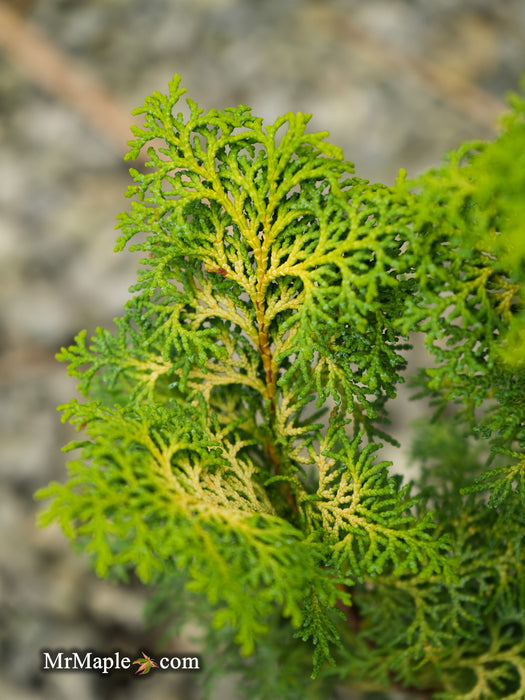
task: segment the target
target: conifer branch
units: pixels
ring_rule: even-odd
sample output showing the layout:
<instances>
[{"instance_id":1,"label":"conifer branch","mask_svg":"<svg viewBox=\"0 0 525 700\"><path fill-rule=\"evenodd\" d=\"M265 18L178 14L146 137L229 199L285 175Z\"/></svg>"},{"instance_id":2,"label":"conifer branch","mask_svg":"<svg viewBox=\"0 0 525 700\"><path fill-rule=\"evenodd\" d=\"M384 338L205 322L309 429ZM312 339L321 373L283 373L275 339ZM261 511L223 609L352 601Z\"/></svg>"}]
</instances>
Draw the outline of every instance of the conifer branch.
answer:
<instances>
[{"instance_id":1,"label":"conifer branch","mask_svg":"<svg viewBox=\"0 0 525 700\"><path fill-rule=\"evenodd\" d=\"M64 449L75 452L66 484L51 483L36 495L50 500L39 522L58 522L68 536L88 552L100 577L134 571L144 582L159 583L169 591L160 604L167 618L173 613L172 589L180 590L181 607L205 621L212 655L235 644L255 662L228 653L232 669L243 670L252 697L264 700L326 697L337 680L444 700L519 700L525 690L525 558L523 546L525 490L525 324L525 168L515 153L525 153L525 98L516 96L500 137L490 144L467 144L451 154L444 165L409 183L402 173L394 188L371 184L352 175L353 167L322 133L307 133L308 115L288 113L267 126L245 106L205 112L189 99L185 114L175 108L184 91L175 76L166 95L154 93L139 110L145 126L133 128L129 159L147 150L146 173L132 169L131 209L120 216L118 250L129 247L145 253L136 285L113 331L98 329L89 342L84 331L57 356L78 380L83 399L62 405L63 417L83 434ZM404 380L409 334L421 332L435 361L414 380L421 396L430 397L437 410L433 424L420 426L414 449L422 474L406 484L392 464L375 457L387 435L388 403Z\"/></svg>"}]
</instances>

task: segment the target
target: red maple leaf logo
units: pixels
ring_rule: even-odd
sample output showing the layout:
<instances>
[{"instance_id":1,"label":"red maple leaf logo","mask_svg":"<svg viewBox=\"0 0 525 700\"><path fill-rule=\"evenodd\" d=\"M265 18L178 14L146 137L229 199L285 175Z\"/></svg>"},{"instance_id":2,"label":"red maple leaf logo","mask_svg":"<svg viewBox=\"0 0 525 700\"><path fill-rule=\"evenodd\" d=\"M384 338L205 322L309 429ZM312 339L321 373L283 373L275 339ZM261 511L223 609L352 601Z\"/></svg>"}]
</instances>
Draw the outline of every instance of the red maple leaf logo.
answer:
<instances>
[{"instance_id":1,"label":"red maple leaf logo","mask_svg":"<svg viewBox=\"0 0 525 700\"><path fill-rule=\"evenodd\" d=\"M139 668L136 670L136 674L144 675L148 673L153 668L158 668L158 666L154 660L148 656L142 651L143 657L144 658L140 658L132 662L134 664L139 664Z\"/></svg>"}]
</instances>

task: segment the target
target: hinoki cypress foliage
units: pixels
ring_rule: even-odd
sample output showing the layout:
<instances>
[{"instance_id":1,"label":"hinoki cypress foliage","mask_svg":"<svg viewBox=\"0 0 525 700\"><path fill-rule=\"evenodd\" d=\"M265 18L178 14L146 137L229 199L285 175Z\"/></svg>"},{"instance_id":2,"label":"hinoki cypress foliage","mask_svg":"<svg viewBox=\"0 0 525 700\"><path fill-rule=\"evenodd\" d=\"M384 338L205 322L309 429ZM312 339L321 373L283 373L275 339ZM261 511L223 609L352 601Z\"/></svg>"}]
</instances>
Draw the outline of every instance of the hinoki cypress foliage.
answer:
<instances>
[{"instance_id":1,"label":"hinoki cypress foliage","mask_svg":"<svg viewBox=\"0 0 525 700\"><path fill-rule=\"evenodd\" d=\"M146 174L132 169L131 210L121 215L118 248L143 251L142 270L114 330L99 329L89 342L84 332L59 353L86 399L61 406L64 415L83 435L65 449L75 451L66 484L52 483L37 495L50 500L39 522L59 522L67 536L91 555L97 575L123 577L132 572L156 589L149 610L152 620L200 621L203 627L203 666L210 672L240 671L246 698L329 698L338 684L379 691L394 687L421 697L466 700L525 698L525 343L523 301L525 246L525 100L516 95L496 141L463 145L438 168L409 183L402 174L393 188L358 179L338 148L325 142L327 134L306 132L308 115L288 113L268 127L246 107L205 112L189 99L185 114L174 109L184 91L175 77L166 96L155 92L136 113L144 114L144 128L134 128L129 160L149 144ZM435 417L419 426L411 449L420 466L418 480L404 484L394 465L378 460L377 449L388 437L388 403L405 374L409 334L422 333L434 362L414 380L414 392L435 404Z\"/></svg>"}]
</instances>

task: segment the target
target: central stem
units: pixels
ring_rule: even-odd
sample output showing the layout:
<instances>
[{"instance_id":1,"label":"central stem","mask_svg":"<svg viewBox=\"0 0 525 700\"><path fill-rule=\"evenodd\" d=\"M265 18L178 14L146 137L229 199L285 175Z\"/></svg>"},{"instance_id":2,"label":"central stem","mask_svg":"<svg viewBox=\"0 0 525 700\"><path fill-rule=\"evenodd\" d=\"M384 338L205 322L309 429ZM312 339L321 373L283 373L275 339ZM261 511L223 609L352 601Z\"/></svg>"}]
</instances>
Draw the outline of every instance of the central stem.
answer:
<instances>
[{"instance_id":1,"label":"central stem","mask_svg":"<svg viewBox=\"0 0 525 700\"><path fill-rule=\"evenodd\" d=\"M270 340L265 321L265 316L263 303L256 300L256 315L258 327L258 347L262 360L265 373L265 381L271 414L275 413L275 404L277 369L274 365L270 345Z\"/></svg>"},{"instance_id":2,"label":"central stem","mask_svg":"<svg viewBox=\"0 0 525 700\"><path fill-rule=\"evenodd\" d=\"M268 402L268 418L270 430L270 434L273 434L273 426L276 409L276 400L278 371L279 367L272 357L271 346L271 340L266 315L266 295L268 284L266 273L266 257L262 247L255 251L255 258L257 274L257 282L255 300L255 305L258 334L258 348L261 356L265 377L265 383ZM269 436L265 441L265 448L271 468L271 472L275 476L283 473L281 457L272 440ZM277 486L293 512L297 514L298 508L294 496L288 483L282 482Z\"/></svg>"}]
</instances>

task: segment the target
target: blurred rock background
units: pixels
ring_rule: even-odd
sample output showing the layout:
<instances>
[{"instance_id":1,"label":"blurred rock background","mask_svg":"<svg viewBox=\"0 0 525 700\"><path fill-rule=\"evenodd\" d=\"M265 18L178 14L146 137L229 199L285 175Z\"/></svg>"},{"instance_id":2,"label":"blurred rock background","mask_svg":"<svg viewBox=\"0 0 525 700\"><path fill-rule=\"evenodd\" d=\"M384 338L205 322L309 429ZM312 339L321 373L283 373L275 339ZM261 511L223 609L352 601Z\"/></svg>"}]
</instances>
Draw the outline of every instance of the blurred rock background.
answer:
<instances>
[{"instance_id":1,"label":"blurred rock background","mask_svg":"<svg viewBox=\"0 0 525 700\"><path fill-rule=\"evenodd\" d=\"M113 254L115 215L128 205L122 194L130 180L123 159L132 110L153 90L164 91L173 73L181 74L189 95L205 109L247 104L268 121L289 110L312 112L311 130L330 130L330 141L341 146L359 176L392 184L401 166L411 175L438 162L443 153L466 139L491 138L507 90L516 89L525 65L525 4L520 0L253 0L55 0L0 1L0 697L12 700L172 699L200 697L190 675L163 674L143 681L86 674L41 674L40 649L57 647L136 650L151 647L155 640L144 630L141 614L145 591L137 586L123 588L94 578L85 560L74 555L58 529L37 530L32 493L50 480L65 477L65 456L59 451L72 432L61 424L55 406L69 399L75 387L53 355L81 329L107 325L120 311L138 264L133 254ZM230 680L214 691L214 700L236 697ZM407 429L411 407L398 411L396 430ZM183 641L173 645L185 652Z\"/></svg>"}]
</instances>

